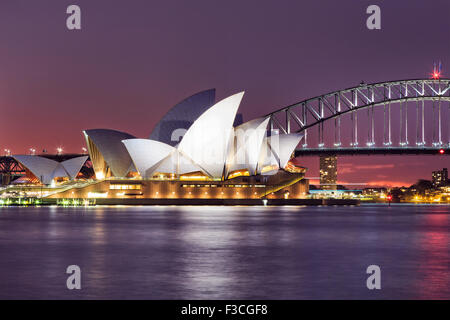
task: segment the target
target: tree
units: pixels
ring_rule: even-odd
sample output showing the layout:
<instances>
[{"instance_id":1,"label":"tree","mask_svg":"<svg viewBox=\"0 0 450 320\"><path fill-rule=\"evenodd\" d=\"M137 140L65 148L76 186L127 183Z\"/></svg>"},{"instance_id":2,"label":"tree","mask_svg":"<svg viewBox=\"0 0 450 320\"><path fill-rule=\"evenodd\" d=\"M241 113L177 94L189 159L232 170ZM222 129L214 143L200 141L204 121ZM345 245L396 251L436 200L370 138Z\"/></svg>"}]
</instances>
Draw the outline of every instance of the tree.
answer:
<instances>
[{"instance_id":1,"label":"tree","mask_svg":"<svg viewBox=\"0 0 450 320\"><path fill-rule=\"evenodd\" d=\"M433 185L431 181L423 179L419 179L413 186L418 190L416 191L420 194L424 194L427 190L433 189Z\"/></svg>"}]
</instances>

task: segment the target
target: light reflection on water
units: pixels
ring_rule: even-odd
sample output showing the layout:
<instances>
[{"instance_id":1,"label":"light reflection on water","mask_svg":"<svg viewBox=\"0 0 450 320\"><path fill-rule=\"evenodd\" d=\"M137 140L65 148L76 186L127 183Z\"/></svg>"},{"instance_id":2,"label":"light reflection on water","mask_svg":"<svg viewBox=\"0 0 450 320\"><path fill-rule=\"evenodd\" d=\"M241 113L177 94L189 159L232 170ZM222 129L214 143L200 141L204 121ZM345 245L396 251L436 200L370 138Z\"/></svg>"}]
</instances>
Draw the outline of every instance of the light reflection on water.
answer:
<instances>
[{"instance_id":1,"label":"light reflection on water","mask_svg":"<svg viewBox=\"0 0 450 320\"><path fill-rule=\"evenodd\" d=\"M356 207L182 207L168 206L63 208L59 207L0 207L0 298L45 298L68 299L80 298L147 299L327 299L333 298L350 299L394 298L413 299L450 299L450 236L449 206L402 205L389 207L377 205ZM82 272L82 291L66 290L66 267L72 264L80 265ZM369 291L365 285L367 276L365 270L371 264L380 265L382 273L382 291Z\"/></svg>"}]
</instances>

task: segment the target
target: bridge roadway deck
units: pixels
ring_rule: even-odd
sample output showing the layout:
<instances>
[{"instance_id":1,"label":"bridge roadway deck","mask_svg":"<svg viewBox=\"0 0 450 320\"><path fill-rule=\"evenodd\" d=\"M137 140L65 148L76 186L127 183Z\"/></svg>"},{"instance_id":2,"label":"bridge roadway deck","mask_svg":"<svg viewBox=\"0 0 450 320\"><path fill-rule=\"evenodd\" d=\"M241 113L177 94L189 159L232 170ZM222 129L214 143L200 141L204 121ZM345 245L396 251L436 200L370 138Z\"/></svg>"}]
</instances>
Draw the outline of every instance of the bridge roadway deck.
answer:
<instances>
[{"instance_id":1,"label":"bridge roadway deck","mask_svg":"<svg viewBox=\"0 0 450 320\"><path fill-rule=\"evenodd\" d=\"M301 156L309 156L332 155L348 155L352 156L359 155L450 155L450 147L445 147L361 147L357 148L353 147L343 148L302 148L296 149L295 154L296 157Z\"/></svg>"}]
</instances>

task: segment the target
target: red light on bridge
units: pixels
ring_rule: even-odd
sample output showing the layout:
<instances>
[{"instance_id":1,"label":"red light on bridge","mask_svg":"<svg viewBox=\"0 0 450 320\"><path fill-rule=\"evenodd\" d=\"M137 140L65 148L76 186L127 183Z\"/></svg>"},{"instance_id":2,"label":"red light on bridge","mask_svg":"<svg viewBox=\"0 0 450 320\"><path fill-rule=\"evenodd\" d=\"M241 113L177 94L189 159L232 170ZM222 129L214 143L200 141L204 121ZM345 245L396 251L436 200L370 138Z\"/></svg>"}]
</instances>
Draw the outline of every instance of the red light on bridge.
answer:
<instances>
[{"instance_id":1,"label":"red light on bridge","mask_svg":"<svg viewBox=\"0 0 450 320\"><path fill-rule=\"evenodd\" d=\"M440 149L439 152L440 154L444 154L445 152L445 150L444 149Z\"/></svg>"},{"instance_id":2,"label":"red light on bridge","mask_svg":"<svg viewBox=\"0 0 450 320\"><path fill-rule=\"evenodd\" d=\"M440 77L440 73L434 72L432 76L433 79L439 79Z\"/></svg>"},{"instance_id":3,"label":"red light on bridge","mask_svg":"<svg viewBox=\"0 0 450 320\"><path fill-rule=\"evenodd\" d=\"M440 60L438 64L436 62L434 63L433 72L431 74L432 79L440 79L442 70L442 64Z\"/></svg>"}]
</instances>

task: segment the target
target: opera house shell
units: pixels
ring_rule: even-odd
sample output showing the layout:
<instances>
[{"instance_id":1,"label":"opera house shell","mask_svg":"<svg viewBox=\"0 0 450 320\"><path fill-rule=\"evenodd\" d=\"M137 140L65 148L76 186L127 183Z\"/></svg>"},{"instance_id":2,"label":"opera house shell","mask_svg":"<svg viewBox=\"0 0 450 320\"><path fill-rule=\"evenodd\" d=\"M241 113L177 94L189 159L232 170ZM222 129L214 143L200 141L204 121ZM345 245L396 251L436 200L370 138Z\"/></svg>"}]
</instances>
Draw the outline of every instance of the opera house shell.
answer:
<instances>
[{"instance_id":1,"label":"opera house shell","mask_svg":"<svg viewBox=\"0 0 450 320\"><path fill-rule=\"evenodd\" d=\"M32 181L36 181L43 184L51 184L54 180L60 178L60 179L75 180L80 170L88 158L88 156L83 156L74 158L61 162L39 156L31 155L16 155L12 157L25 168L27 172L28 179Z\"/></svg>"},{"instance_id":2,"label":"opera house shell","mask_svg":"<svg viewBox=\"0 0 450 320\"><path fill-rule=\"evenodd\" d=\"M135 199L157 198L261 198L266 196L285 197L290 194L296 197L307 194L308 185L304 178L305 169L294 165L290 161L296 147L302 139L302 133L280 134L268 130L269 118L257 118L234 127L235 117L245 92L239 92L214 104L215 90L208 90L192 96L173 107L155 127L149 139L137 138L125 132L107 129L93 129L83 131L95 175L95 182L74 190L65 191L52 196L58 197L137 198ZM54 174L48 172L63 169L64 165L51 167L49 163L43 182L47 184ZM74 170L64 169L68 173ZM42 171L36 170L36 176Z\"/></svg>"},{"instance_id":3,"label":"opera house shell","mask_svg":"<svg viewBox=\"0 0 450 320\"><path fill-rule=\"evenodd\" d=\"M215 89L210 89L195 94L185 99L170 109L165 115L157 124L151 133L149 139L159 141L174 146L179 142L182 136L198 117L214 104L215 98Z\"/></svg>"}]
</instances>

